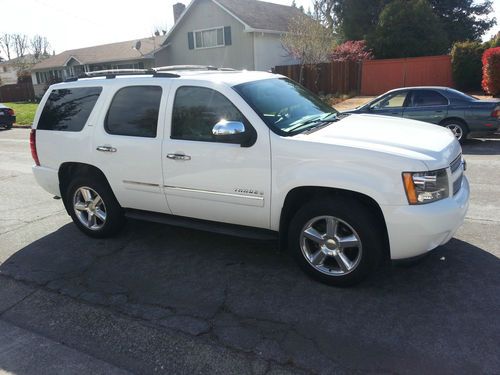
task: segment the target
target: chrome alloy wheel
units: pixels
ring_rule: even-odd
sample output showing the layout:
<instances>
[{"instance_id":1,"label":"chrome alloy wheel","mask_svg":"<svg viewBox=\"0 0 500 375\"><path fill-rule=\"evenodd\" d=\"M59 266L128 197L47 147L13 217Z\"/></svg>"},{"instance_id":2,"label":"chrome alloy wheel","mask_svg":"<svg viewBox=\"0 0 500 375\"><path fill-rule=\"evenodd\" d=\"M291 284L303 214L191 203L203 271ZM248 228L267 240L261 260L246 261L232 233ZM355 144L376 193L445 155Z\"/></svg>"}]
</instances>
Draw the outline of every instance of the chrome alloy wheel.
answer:
<instances>
[{"instance_id":1,"label":"chrome alloy wheel","mask_svg":"<svg viewBox=\"0 0 500 375\"><path fill-rule=\"evenodd\" d=\"M462 139L463 135L463 130L461 126L456 124L449 124L445 126L451 130L451 131L457 139L458 140L460 141Z\"/></svg>"},{"instance_id":2,"label":"chrome alloy wheel","mask_svg":"<svg viewBox=\"0 0 500 375\"><path fill-rule=\"evenodd\" d=\"M325 274L332 276L342 276L351 272L359 265L362 254L362 246L360 238L356 232L349 224L342 220L332 216L320 216L312 219L303 227L300 237L300 245L302 253L306 260L317 270Z\"/></svg>"},{"instance_id":3,"label":"chrome alloy wheel","mask_svg":"<svg viewBox=\"0 0 500 375\"><path fill-rule=\"evenodd\" d=\"M106 219L106 207L103 200L96 191L88 187L80 187L75 192L73 199L73 207L77 217L83 225L92 230L99 230L105 225Z\"/></svg>"}]
</instances>

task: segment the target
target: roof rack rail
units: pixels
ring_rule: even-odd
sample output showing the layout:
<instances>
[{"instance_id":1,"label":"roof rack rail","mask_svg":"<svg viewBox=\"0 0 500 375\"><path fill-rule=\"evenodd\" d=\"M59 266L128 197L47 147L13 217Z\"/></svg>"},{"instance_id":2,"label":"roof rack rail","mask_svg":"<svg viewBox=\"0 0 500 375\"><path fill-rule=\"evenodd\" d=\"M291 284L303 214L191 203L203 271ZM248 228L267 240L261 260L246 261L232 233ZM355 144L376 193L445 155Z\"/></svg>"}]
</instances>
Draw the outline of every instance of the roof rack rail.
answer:
<instances>
[{"instance_id":1,"label":"roof rack rail","mask_svg":"<svg viewBox=\"0 0 500 375\"><path fill-rule=\"evenodd\" d=\"M110 70L102 70L83 73L77 76L68 78L63 82L71 82L76 81L80 79L87 78L91 78L104 77L108 79L112 79L117 76L124 75L151 75L155 77L176 78L181 77L177 74L158 71L154 69L112 69Z\"/></svg>"},{"instance_id":2,"label":"roof rack rail","mask_svg":"<svg viewBox=\"0 0 500 375\"><path fill-rule=\"evenodd\" d=\"M153 68L152 69L158 72L172 71L193 70L199 70L220 71L235 71L235 69L229 68L219 68L214 66L208 65L173 65L171 66L165 66Z\"/></svg>"}]
</instances>

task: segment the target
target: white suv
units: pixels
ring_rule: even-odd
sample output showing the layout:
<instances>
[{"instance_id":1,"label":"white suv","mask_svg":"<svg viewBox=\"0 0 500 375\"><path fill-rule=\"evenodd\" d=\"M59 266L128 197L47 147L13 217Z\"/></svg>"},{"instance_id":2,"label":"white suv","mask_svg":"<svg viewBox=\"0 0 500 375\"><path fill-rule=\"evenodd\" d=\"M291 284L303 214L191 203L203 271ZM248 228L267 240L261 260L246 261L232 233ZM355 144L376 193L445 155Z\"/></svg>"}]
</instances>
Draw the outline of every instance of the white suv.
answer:
<instances>
[{"instance_id":1,"label":"white suv","mask_svg":"<svg viewBox=\"0 0 500 375\"><path fill-rule=\"evenodd\" d=\"M31 135L32 153L36 164L33 169L37 181L48 192L62 198L67 211L80 230L93 237L105 237L116 233L123 226L125 216L249 237L279 238L281 246L290 250L305 271L320 281L335 285L347 285L357 282L374 269L382 258L400 259L416 257L448 241L463 222L468 206L469 190L459 143L449 130L420 122L372 115L341 115L304 88L282 76L261 72L199 70L155 71L110 73L53 85L43 97L36 115Z\"/></svg>"}]
</instances>

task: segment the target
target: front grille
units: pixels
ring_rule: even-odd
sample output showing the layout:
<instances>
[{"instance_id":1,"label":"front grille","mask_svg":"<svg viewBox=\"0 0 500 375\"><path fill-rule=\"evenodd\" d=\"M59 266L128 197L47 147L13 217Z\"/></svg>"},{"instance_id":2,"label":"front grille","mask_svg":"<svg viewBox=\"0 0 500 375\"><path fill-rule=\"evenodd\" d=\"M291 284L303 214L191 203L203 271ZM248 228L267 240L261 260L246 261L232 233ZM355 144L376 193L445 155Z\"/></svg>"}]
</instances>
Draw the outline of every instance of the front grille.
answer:
<instances>
[{"instance_id":1,"label":"front grille","mask_svg":"<svg viewBox=\"0 0 500 375\"><path fill-rule=\"evenodd\" d=\"M454 181L453 186L453 195L456 195L460 189L462 184L463 174L461 173L459 177Z\"/></svg>"},{"instance_id":2,"label":"front grille","mask_svg":"<svg viewBox=\"0 0 500 375\"><path fill-rule=\"evenodd\" d=\"M462 159L462 155L460 154L450 165L451 170L452 174L461 166Z\"/></svg>"},{"instance_id":3,"label":"front grille","mask_svg":"<svg viewBox=\"0 0 500 375\"><path fill-rule=\"evenodd\" d=\"M453 185L453 195L456 195L459 191L462 185L463 174L463 170L459 168L462 166L462 155L461 153L458 157L451 162L450 167L453 180L454 178Z\"/></svg>"}]
</instances>

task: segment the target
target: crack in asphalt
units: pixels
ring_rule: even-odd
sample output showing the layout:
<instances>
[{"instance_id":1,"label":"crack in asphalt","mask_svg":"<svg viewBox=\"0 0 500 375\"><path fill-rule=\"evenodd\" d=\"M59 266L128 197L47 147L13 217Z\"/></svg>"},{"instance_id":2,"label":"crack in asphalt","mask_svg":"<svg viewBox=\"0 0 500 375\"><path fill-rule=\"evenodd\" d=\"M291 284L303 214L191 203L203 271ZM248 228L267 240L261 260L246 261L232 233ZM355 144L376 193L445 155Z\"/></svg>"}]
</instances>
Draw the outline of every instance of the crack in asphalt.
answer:
<instances>
[{"instance_id":1,"label":"crack in asphalt","mask_svg":"<svg viewBox=\"0 0 500 375\"><path fill-rule=\"evenodd\" d=\"M65 209L61 209L48 215L29 221L27 221L20 219L16 219L21 222L24 223L20 225L3 232L0 232L0 236L7 234L25 227L25 226L36 223L61 213L61 212L65 212Z\"/></svg>"},{"instance_id":2,"label":"crack in asphalt","mask_svg":"<svg viewBox=\"0 0 500 375\"><path fill-rule=\"evenodd\" d=\"M472 217L470 217L466 216L465 219L466 220L477 223L492 224L492 223L495 224L500 223L500 220L488 219L480 219Z\"/></svg>"},{"instance_id":3,"label":"crack in asphalt","mask_svg":"<svg viewBox=\"0 0 500 375\"><path fill-rule=\"evenodd\" d=\"M191 335L185 331L169 327L165 327L157 324L150 324L155 320L150 320L133 316L110 308L110 305L96 304L79 298L66 295L65 297L75 301L75 302L87 305L93 307L97 307L104 308L114 314L120 315L138 322L149 327L162 330L170 330L182 335L186 335L190 337L198 337L201 335ZM3 311L0 312L0 317L12 310L38 292L43 291L53 294L59 294L41 284L27 280L16 280L13 276L2 274L0 278L6 278L22 284L34 287L34 290L11 306ZM249 364L257 359L265 363L266 367L263 374L268 374L272 369L272 364L280 365L283 366L283 364L277 361L270 359L263 359L253 352L246 351L223 344L219 344L220 347L228 349L241 355L246 358ZM304 369L300 367L287 364L293 370L306 371L304 372L315 374L309 369ZM215 342L207 340L203 340L203 342L213 345ZM63 341L58 341L60 344L65 345ZM92 355L84 351L87 355L92 356ZM76 348L72 348L76 350L80 350Z\"/></svg>"},{"instance_id":4,"label":"crack in asphalt","mask_svg":"<svg viewBox=\"0 0 500 375\"><path fill-rule=\"evenodd\" d=\"M20 304L37 292L37 291L36 287L34 290L22 298L11 306L6 309L2 311L0 311L0 317L1 317L8 312L13 309ZM17 281L16 279L15 281Z\"/></svg>"}]
</instances>

